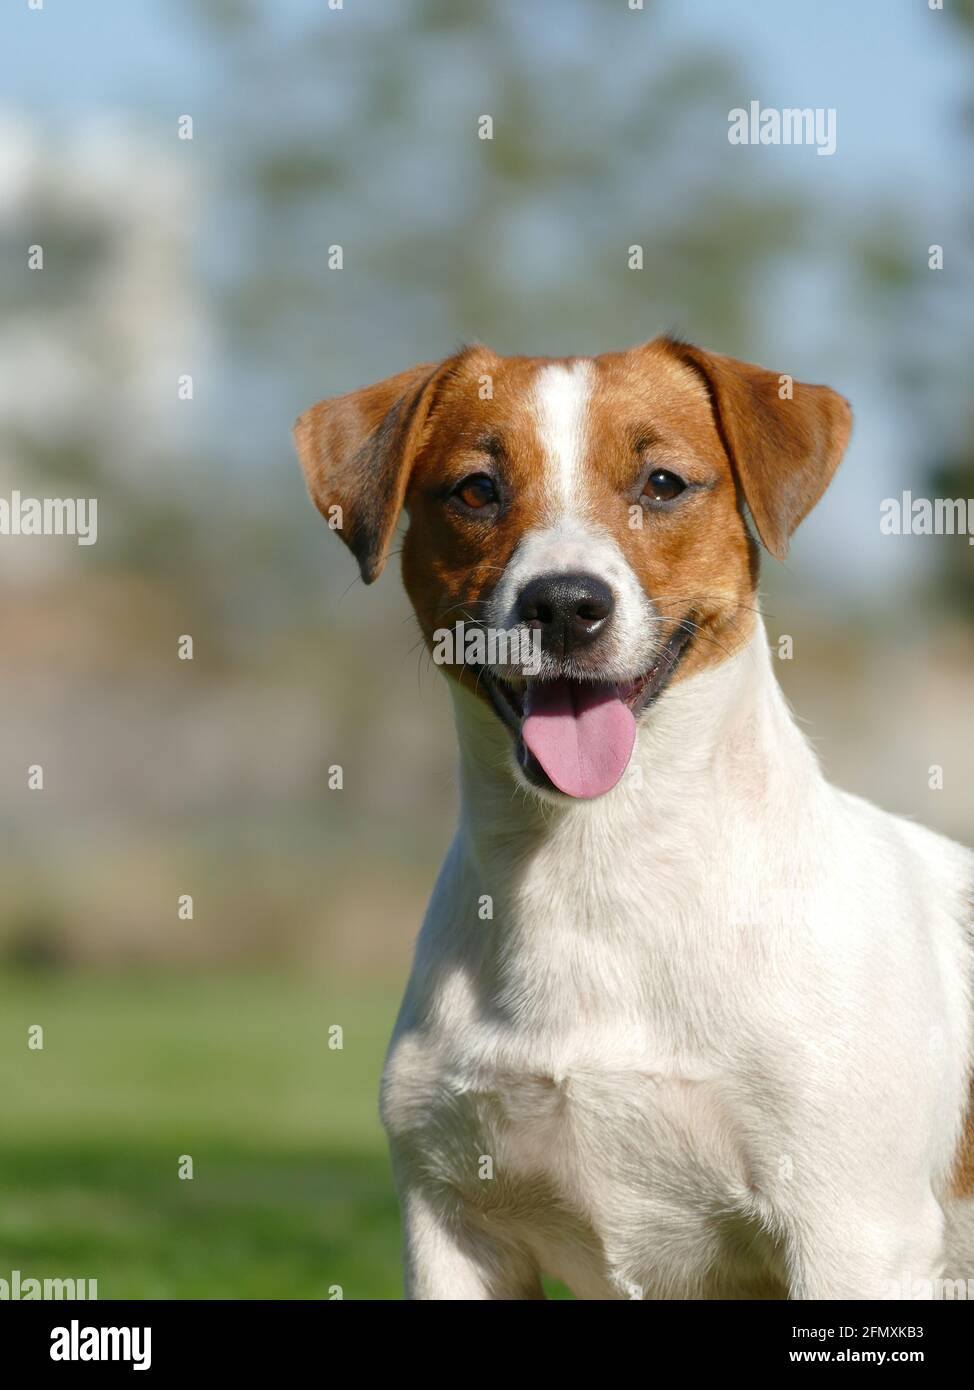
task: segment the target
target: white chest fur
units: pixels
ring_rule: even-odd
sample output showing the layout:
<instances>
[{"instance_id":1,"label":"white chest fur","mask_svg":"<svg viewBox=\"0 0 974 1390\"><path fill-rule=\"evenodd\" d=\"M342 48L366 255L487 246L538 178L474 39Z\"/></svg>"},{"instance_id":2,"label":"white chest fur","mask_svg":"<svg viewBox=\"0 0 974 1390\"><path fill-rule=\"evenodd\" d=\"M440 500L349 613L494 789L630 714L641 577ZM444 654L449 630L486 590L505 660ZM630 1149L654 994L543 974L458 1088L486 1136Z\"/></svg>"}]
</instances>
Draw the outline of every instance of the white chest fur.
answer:
<instances>
[{"instance_id":1,"label":"white chest fur","mask_svg":"<svg viewBox=\"0 0 974 1390\"><path fill-rule=\"evenodd\" d=\"M967 852L828 788L783 705L760 634L735 660L668 692L641 733L633 767L617 791L595 803L553 809L521 798L498 769L497 728L462 691L457 696L464 786L461 825L430 905L384 1078L383 1109L402 1193L415 1296L527 1296L538 1268L563 1278L582 1297L644 1297L863 1291L896 1274L901 1261L935 1262L938 1231L931 1191L944 1183L963 1109L969 1012L965 995L964 894L972 872ZM889 1217L887 1232L850 1257L850 1229L877 1227L877 1203Z\"/></svg>"}]
</instances>

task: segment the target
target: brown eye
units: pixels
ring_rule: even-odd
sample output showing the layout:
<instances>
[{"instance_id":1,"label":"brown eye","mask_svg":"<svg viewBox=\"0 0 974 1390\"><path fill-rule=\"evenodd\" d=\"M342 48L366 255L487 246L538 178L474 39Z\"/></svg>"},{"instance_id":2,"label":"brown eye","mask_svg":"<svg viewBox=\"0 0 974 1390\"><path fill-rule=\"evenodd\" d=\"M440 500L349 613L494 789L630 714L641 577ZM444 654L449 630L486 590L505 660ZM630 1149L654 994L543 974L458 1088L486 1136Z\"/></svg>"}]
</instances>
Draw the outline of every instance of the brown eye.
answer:
<instances>
[{"instance_id":1,"label":"brown eye","mask_svg":"<svg viewBox=\"0 0 974 1390\"><path fill-rule=\"evenodd\" d=\"M686 484L682 479L673 473L662 469L657 469L651 473L644 488L643 495L647 500L657 502L667 502L673 500L685 490Z\"/></svg>"},{"instance_id":2,"label":"brown eye","mask_svg":"<svg viewBox=\"0 0 974 1390\"><path fill-rule=\"evenodd\" d=\"M466 507L472 510L481 510L497 501L497 492L493 481L487 474L477 474L465 478L454 490L453 495L459 499Z\"/></svg>"}]
</instances>

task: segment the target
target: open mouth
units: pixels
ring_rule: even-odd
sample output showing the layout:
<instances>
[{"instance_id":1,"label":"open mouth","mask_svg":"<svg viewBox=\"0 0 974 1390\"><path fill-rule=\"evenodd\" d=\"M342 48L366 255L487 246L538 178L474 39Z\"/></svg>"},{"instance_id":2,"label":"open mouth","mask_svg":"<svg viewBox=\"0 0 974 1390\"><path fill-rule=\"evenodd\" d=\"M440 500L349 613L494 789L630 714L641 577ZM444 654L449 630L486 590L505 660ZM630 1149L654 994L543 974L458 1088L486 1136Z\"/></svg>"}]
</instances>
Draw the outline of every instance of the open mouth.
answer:
<instances>
[{"instance_id":1,"label":"open mouth","mask_svg":"<svg viewBox=\"0 0 974 1390\"><path fill-rule=\"evenodd\" d=\"M518 688L484 667L477 672L499 716L515 736L517 757L522 771L534 784L579 799L592 799L614 788L626 771L635 741L637 717L656 699L672 676L685 651L691 634L681 626L660 651L653 665L638 678L620 683L562 677L544 680L527 680Z\"/></svg>"}]
</instances>

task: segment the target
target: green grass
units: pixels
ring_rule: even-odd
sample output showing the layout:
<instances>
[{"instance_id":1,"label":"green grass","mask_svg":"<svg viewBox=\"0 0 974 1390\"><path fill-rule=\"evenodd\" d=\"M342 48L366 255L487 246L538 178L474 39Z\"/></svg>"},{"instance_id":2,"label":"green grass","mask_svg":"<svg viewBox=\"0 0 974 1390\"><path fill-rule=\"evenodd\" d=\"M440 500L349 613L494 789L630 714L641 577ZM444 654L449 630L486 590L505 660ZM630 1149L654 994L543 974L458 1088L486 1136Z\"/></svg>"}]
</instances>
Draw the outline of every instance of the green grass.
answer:
<instances>
[{"instance_id":1,"label":"green grass","mask_svg":"<svg viewBox=\"0 0 974 1390\"><path fill-rule=\"evenodd\" d=\"M398 988L331 989L311 979L213 974L190 977L39 973L0 974L0 1278L16 1267L24 1276L97 1278L99 1298L327 1298L336 1284L347 1298L400 1298L398 1215L375 1104L382 1057L395 1014ZM28 1027L44 1026L44 1050L28 1050ZM344 1028L343 1050L327 1046L332 1023ZM193 1180L177 1177L182 1154L193 1159Z\"/></svg>"},{"instance_id":2,"label":"green grass","mask_svg":"<svg viewBox=\"0 0 974 1390\"><path fill-rule=\"evenodd\" d=\"M0 971L0 1277L98 1279L98 1298L329 1298L337 1285L346 1299L401 1298L398 1212L377 1107L378 1082L401 986L329 987L317 979L273 975L198 974L193 976ZM27 1048L30 1027L43 1027L43 1050ZM194 1163L191 1181L178 1177L180 1159L188 1154ZM329 1048L329 1028L343 1028L342 1050ZM546 1280L549 1298L570 1297L561 1286Z\"/></svg>"}]
</instances>

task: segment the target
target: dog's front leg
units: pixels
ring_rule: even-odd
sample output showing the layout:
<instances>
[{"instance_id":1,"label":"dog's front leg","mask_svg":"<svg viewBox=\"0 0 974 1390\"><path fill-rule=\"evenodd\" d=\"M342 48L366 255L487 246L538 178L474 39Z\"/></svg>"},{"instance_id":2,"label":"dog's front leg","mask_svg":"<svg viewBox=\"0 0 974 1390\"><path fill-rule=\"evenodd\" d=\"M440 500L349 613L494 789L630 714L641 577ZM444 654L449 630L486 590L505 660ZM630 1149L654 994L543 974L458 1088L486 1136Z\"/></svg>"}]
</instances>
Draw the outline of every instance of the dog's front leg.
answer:
<instances>
[{"instance_id":1,"label":"dog's front leg","mask_svg":"<svg viewBox=\"0 0 974 1390\"><path fill-rule=\"evenodd\" d=\"M467 1226L461 1216L445 1212L416 1187L400 1186L403 1230L405 1298L411 1300L511 1300L544 1298L538 1274L527 1258Z\"/></svg>"},{"instance_id":2,"label":"dog's front leg","mask_svg":"<svg viewBox=\"0 0 974 1390\"><path fill-rule=\"evenodd\" d=\"M833 1209L828 1216L804 1225L799 1234L793 1226L790 1241L790 1298L799 1300L926 1299L934 1297L935 1281L942 1271L944 1219L942 1209L931 1194L899 1212L886 1211L878 1218L888 1194L865 1195L860 1205Z\"/></svg>"}]
</instances>

